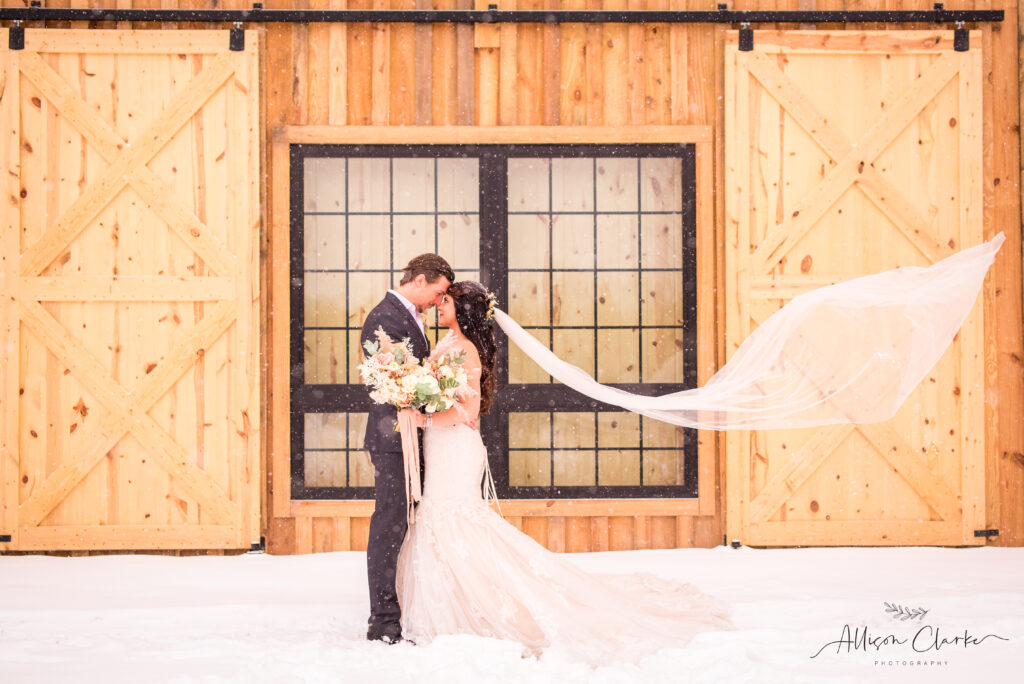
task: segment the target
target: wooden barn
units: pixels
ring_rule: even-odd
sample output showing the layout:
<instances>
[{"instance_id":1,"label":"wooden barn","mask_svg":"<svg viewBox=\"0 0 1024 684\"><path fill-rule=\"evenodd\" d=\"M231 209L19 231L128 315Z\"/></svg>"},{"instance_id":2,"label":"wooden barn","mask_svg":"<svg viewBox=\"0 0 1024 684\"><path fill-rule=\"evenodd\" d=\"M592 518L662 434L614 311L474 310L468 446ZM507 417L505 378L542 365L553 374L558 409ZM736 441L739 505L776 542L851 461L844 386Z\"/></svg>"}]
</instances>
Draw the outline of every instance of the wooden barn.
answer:
<instances>
[{"instance_id":1,"label":"wooden barn","mask_svg":"<svg viewBox=\"0 0 1024 684\"><path fill-rule=\"evenodd\" d=\"M974 310L943 359L889 423L771 432L684 430L592 402L557 383L501 339L498 399L482 426L505 518L551 550L568 552L710 546L1020 545L1024 539L1024 345L1022 315L1019 9L1015 2L834 0L559 0L305 0L252 4L238 0L45 0L40 7L4 0L0 6L0 144L5 172L0 217L0 552L238 552L262 547L275 555L366 549L374 473L361 443L369 399L356 371L361 322L411 256L433 250L448 258L460 279L479 279L498 295L500 306L559 355L613 386L654 395L704 384L755 327L801 291L899 266L927 265L1004 231L1007 237Z\"/></svg>"}]
</instances>

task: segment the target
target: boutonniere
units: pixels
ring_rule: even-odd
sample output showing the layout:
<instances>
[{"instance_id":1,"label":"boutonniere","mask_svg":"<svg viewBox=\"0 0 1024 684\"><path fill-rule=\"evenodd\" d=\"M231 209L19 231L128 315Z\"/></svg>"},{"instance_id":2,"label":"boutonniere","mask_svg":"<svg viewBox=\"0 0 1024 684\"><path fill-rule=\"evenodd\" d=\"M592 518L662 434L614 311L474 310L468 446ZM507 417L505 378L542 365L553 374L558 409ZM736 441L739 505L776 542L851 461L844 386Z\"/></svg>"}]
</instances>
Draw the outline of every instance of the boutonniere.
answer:
<instances>
[{"instance_id":1,"label":"boutonniere","mask_svg":"<svg viewBox=\"0 0 1024 684\"><path fill-rule=\"evenodd\" d=\"M426 336L428 335L429 327L428 314L422 311L419 315L423 325L424 335Z\"/></svg>"}]
</instances>

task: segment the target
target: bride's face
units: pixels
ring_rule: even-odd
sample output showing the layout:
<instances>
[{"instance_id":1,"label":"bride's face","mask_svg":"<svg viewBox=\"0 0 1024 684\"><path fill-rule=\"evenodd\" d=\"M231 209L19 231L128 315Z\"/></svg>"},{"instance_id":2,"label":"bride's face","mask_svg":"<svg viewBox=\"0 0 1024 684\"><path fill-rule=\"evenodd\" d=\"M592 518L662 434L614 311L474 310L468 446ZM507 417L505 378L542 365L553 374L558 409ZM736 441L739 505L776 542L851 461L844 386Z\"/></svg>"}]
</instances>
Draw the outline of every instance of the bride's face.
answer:
<instances>
[{"instance_id":1,"label":"bride's face","mask_svg":"<svg viewBox=\"0 0 1024 684\"><path fill-rule=\"evenodd\" d=\"M459 329L455 314L455 305L453 299L450 295L446 294L441 298L441 303L437 305L438 315L438 325L458 331Z\"/></svg>"}]
</instances>

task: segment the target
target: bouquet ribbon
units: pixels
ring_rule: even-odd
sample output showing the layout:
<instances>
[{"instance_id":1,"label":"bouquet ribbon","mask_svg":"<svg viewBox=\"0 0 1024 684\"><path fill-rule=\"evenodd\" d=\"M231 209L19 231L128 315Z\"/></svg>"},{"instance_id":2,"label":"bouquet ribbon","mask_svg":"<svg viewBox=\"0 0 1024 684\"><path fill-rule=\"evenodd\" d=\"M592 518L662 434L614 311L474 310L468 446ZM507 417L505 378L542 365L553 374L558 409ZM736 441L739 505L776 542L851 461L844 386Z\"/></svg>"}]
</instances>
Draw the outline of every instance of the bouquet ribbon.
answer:
<instances>
[{"instance_id":1,"label":"bouquet ribbon","mask_svg":"<svg viewBox=\"0 0 1024 684\"><path fill-rule=\"evenodd\" d=\"M414 416L411 412L398 411L398 424L401 435L403 455L406 488L407 514L408 524L412 524L414 520L414 503L422 499L419 463L420 459L417 429Z\"/></svg>"}]
</instances>

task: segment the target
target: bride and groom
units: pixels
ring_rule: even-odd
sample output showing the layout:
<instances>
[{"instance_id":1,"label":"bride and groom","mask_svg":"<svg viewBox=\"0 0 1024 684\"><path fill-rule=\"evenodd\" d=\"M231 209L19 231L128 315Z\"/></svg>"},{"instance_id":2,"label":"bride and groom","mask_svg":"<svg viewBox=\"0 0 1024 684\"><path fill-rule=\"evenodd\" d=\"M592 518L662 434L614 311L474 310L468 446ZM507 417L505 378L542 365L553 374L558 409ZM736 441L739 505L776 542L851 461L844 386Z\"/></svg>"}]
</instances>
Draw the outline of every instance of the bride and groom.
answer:
<instances>
[{"instance_id":1,"label":"bride and groom","mask_svg":"<svg viewBox=\"0 0 1024 684\"><path fill-rule=\"evenodd\" d=\"M483 489L487 455L476 423L481 413L487 413L494 398L496 350L493 301L483 285L469 281L456 282L452 268L437 254L423 254L409 261L400 283L368 315L362 329L362 341L372 341L379 326L393 341L408 338L416 358L465 352L465 366L473 394L446 412L413 415L421 442L423 493L411 525L407 523L405 471L400 433L394 431L395 409L387 404L372 405L364 439L375 470L375 509L370 522L367 558L371 610L367 638L392 643L411 640L422 644L444 634L471 634L517 641L531 654L557 647L593 663L638 656L666 647L685 645L699 631L732 628L726 605L688 585L671 583L650 575L597 576L584 573L564 557L548 551L488 507ZM437 306L439 324L450 329L432 354L419 313Z\"/></svg>"},{"instance_id":2,"label":"bride and groom","mask_svg":"<svg viewBox=\"0 0 1024 684\"><path fill-rule=\"evenodd\" d=\"M597 383L589 374L559 359L494 305L484 286L470 281L456 282L452 268L437 254L420 255L406 265L400 285L369 313L361 334L365 343L379 326L394 340L409 338L415 357L426 358L431 350L418 314L436 305L440 324L450 329L433 355L464 352L473 397L442 413L405 415L403 422L415 421L421 442L423 493L410 527L407 523L406 471L400 434L394 431L395 410L386 404L372 406L364 439L375 469L375 511L371 519L367 556L371 606L368 638L397 644L405 635L423 644L438 635L467 633L521 642L531 654L557 647L592 663L639 657L661 648L684 645L698 632L733 628L726 605L686 584L674 584L649 575L597 576L583 573L563 556L549 552L490 510L481 488L488 460L476 423L480 413L487 413L494 396L495 324L528 356L555 379L590 398L672 424L710 430L788 429L845 423L860 424L888 421L944 354L974 307L987 272L1006 237L1001 233L989 241L950 255L928 267L902 267L829 285L798 295L757 327L704 386L656 397L637 395Z\"/></svg>"}]
</instances>

